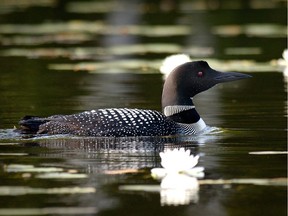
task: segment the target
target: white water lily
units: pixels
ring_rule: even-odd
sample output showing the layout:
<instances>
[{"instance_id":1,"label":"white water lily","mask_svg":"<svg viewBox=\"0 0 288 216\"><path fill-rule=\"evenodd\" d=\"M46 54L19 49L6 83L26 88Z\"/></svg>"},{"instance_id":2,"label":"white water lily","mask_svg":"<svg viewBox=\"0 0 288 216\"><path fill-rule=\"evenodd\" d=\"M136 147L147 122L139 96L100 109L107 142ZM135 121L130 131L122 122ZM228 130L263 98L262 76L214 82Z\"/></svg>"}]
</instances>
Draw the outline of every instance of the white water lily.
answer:
<instances>
[{"instance_id":1,"label":"white water lily","mask_svg":"<svg viewBox=\"0 0 288 216\"><path fill-rule=\"evenodd\" d=\"M159 154L161 158L161 164L164 168L155 168L151 170L151 175L157 179L161 179L161 189L160 193L161 201L161 205L186 205L190 203L190 202L197 203L198 199L199 184L197 178L204 177L204 167L194 167L198 164L199 157L198 155L194 156L190 154L190 150L186 150L186 152L184 148L176 149L171 150L169 149L163 152L160 152Z\"/></svg>"},{"instance_id":2,"label":"white water lily","mask_svg":"<svg viewBox=\"0 0 288 216\"><path fill-rule=\"evenodd\" d=\"M185 151L184 147L179 149L175 149L171 150L169 149L164 152L160 152L161 162L161 166L162 164L163 168L155 168L151 170L151 173L153 177L160 179L164 178L166 175L171 174L185 174L190 176L197 177L199 178L204 177L204 167L195 167L197 164L200 156L196 155L197 156L190 155L190 150Z\"/></svg>"},{"instance_id":3,"label":"white water lily","mask_svg":"<svg viewBox=\"0 0 288 216\"><path fill-rule=\"evenodd\" d=\"M197 204L198 200L199 184L197 178L188 176L183 174L169 174L163 178L161 182L161 189L160 193L161 201L161 205L172 205L176 206L181 205L186 205L192 202Z\"/></svg>"},{"instance_id":4,"label":"white water lily","mask_svg":"<svg viewBox=\"0 0 288 216\"><path fill-rule=\"evenodd\" d=\"M174 54L176 55L172 55L165 58L160 68L160 72L165 75L166 78L177 66L178 66L187 62L190 62L191 60L189 56L184 54Z\"/></svg>"}]
</instances>

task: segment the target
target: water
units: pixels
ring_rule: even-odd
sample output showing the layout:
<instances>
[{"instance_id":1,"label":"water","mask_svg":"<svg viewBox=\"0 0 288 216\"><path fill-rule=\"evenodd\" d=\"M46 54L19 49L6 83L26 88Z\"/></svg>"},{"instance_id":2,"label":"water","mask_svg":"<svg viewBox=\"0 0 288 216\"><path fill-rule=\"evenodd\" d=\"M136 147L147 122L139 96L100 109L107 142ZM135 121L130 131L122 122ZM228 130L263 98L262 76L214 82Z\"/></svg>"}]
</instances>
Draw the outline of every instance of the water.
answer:
<instances>
[{"instance_id":1,"label":"water","mask_svg":"<svg viewBox=\"0 0 288 216\"><path fill-rule=\"evenodd\" d=\"M247 5L240 1L212 3L207 5L201 1L188 1L178 2L175 7L167 2L158 3L137 1L78 1L30 1L0 2L0 99L0 215L179 215L287 215L287 82L277 62L286 46L286 9L284 1L250 1ZM163 78L158 69L163 59L169 54L186 52L194 59L206 59L214 69L248 72L254 78L219 85L195 97L197 109L206 123L213 127L210 132L197 137L88 138L63 136L32 138L23 138L12 129L21 117L28 114L46 116L60 113L67 114L103 107L134 107L160 110L160 102ZM159 152L176 147L183 147L200 156L199 166L205 167L205 178L198 180L199 188L184 194L179 190L167 195L160 187L160 181L151 178L150 169L161 166ZM124 7L132 10L123 12Z\"/></svg>"}]
</instances>

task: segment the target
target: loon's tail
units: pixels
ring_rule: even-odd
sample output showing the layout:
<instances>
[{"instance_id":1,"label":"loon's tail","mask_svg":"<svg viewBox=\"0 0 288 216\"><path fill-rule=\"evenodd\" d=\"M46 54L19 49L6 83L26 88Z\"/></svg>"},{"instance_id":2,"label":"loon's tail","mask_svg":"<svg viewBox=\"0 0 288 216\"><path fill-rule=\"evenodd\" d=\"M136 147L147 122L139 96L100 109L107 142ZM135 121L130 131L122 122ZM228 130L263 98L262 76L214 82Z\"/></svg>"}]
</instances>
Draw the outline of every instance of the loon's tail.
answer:
<instances>
[{"instance_id":1,"label":"loon's tail","mask_svg":"<svg viewBox=\"0 0 288 216\"><path fill-rule=\"evenodd\" d=\"M20 129L20 133L27 134L34 134L38 132L39 128L39 126L49 121L47 118L43 118L36 116L25 116L19 121Z\"/></svg>"}]
</instances>

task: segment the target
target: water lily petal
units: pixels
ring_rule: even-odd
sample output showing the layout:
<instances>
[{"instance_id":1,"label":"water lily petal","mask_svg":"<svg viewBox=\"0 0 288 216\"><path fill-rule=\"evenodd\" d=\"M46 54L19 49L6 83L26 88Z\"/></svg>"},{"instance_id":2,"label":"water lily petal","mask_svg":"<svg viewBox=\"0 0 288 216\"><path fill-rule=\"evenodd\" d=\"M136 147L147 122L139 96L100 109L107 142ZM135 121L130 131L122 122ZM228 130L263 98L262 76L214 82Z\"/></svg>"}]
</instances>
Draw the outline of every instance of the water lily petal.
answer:
<instances>
[{"instance_id":1,"label":"water lily petal","mask_svg":"<svg viewBox=\"0 0 288 216\"><path fill-rule=\"evenodd\" d=\"M161 168L153 168L151 171L151 173L152 177L156 179L160 179L164 178L167 174L167 171L165 169Z\"/></svg>"},{"instance_id":2,"label":"water lily petal","mask_svg":"<svg viewBox=\"0 0 288 216\"><path fill-rule=\"evenodd\" d=\"M200 156L198 155L194 156L193 155L189 156L187 163L189 163L189 167L190 165L189 169L190 169L194 167L198 164L198 161Z\"/></svg>"},{"instance_id":3,"label":"water lily petal","mask_svg":"<svg viewBox=\"0 0 288 216\"><path fill-rule=\"evenodd\" d=\"M189 154L191 153L189 149L185 151L184 147L179 149L176 148L172 150L170 149L165 150L164 152L160 152L159 154L161 158L161 164L164 168L160 170L156 169L152 171L151 169L151 174L156 178L162 178L166 176L164 175L171 174L175 174L184 173L190 176L200 177L199 178L204 176L203 172L204 168L202 168L194 169L197 164L200 157L199 155L194 156Z\"/></svg>"},{"instance_id":4,"label":"water lily petal","mask_svg":"<svg viewBox=\"0 0 288 216\"><path fill-rule=\"evenodd\" d=\"M204 173L204 167L197 167L187 170L185 170L184 173L190 176L191 176L199 178L203 178L205 174Z\"/></svg>"},{"instance_id":5,"label":"water lily petal","mask_svg":"<svg viewBox=\"0 0 288 216\"><path fill-rule=\"evenodd\" d=\"M184 147L179 149L175 149L171 150L169 149L164 152L161 152L160 154L161 160L161 164L167 171L168 172L179 172L193 168L198 162L199 156L196 156L190 155L190 151L189 149L185 151Z\"/></svg>"}]
</instances>

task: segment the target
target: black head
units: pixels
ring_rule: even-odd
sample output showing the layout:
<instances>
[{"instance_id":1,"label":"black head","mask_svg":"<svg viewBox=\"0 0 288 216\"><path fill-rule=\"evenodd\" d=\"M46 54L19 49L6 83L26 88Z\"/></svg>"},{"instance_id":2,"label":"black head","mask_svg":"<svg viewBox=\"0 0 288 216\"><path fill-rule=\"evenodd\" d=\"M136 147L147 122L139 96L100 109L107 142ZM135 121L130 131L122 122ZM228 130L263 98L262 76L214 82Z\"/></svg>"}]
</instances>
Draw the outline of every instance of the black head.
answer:
<instances>
[{"instance_id":1,"label":"black head","mask_svg":"<svg viewBox=\"0 0 288 216\"><path fill-rule=\"evenodd\" d=\"M164 84L162 98L162 107L174 105L190 105L192 102L191 98L195 96L195 95L208 89L219 83L233 81L251 77L250 75L240 73L232 72L220 72L213 69L209 66L207 62L203 61L195 61L193 62L188 62L181 65L174 69L171 73L167 78Z\"/></svg>"}]
</instances>

